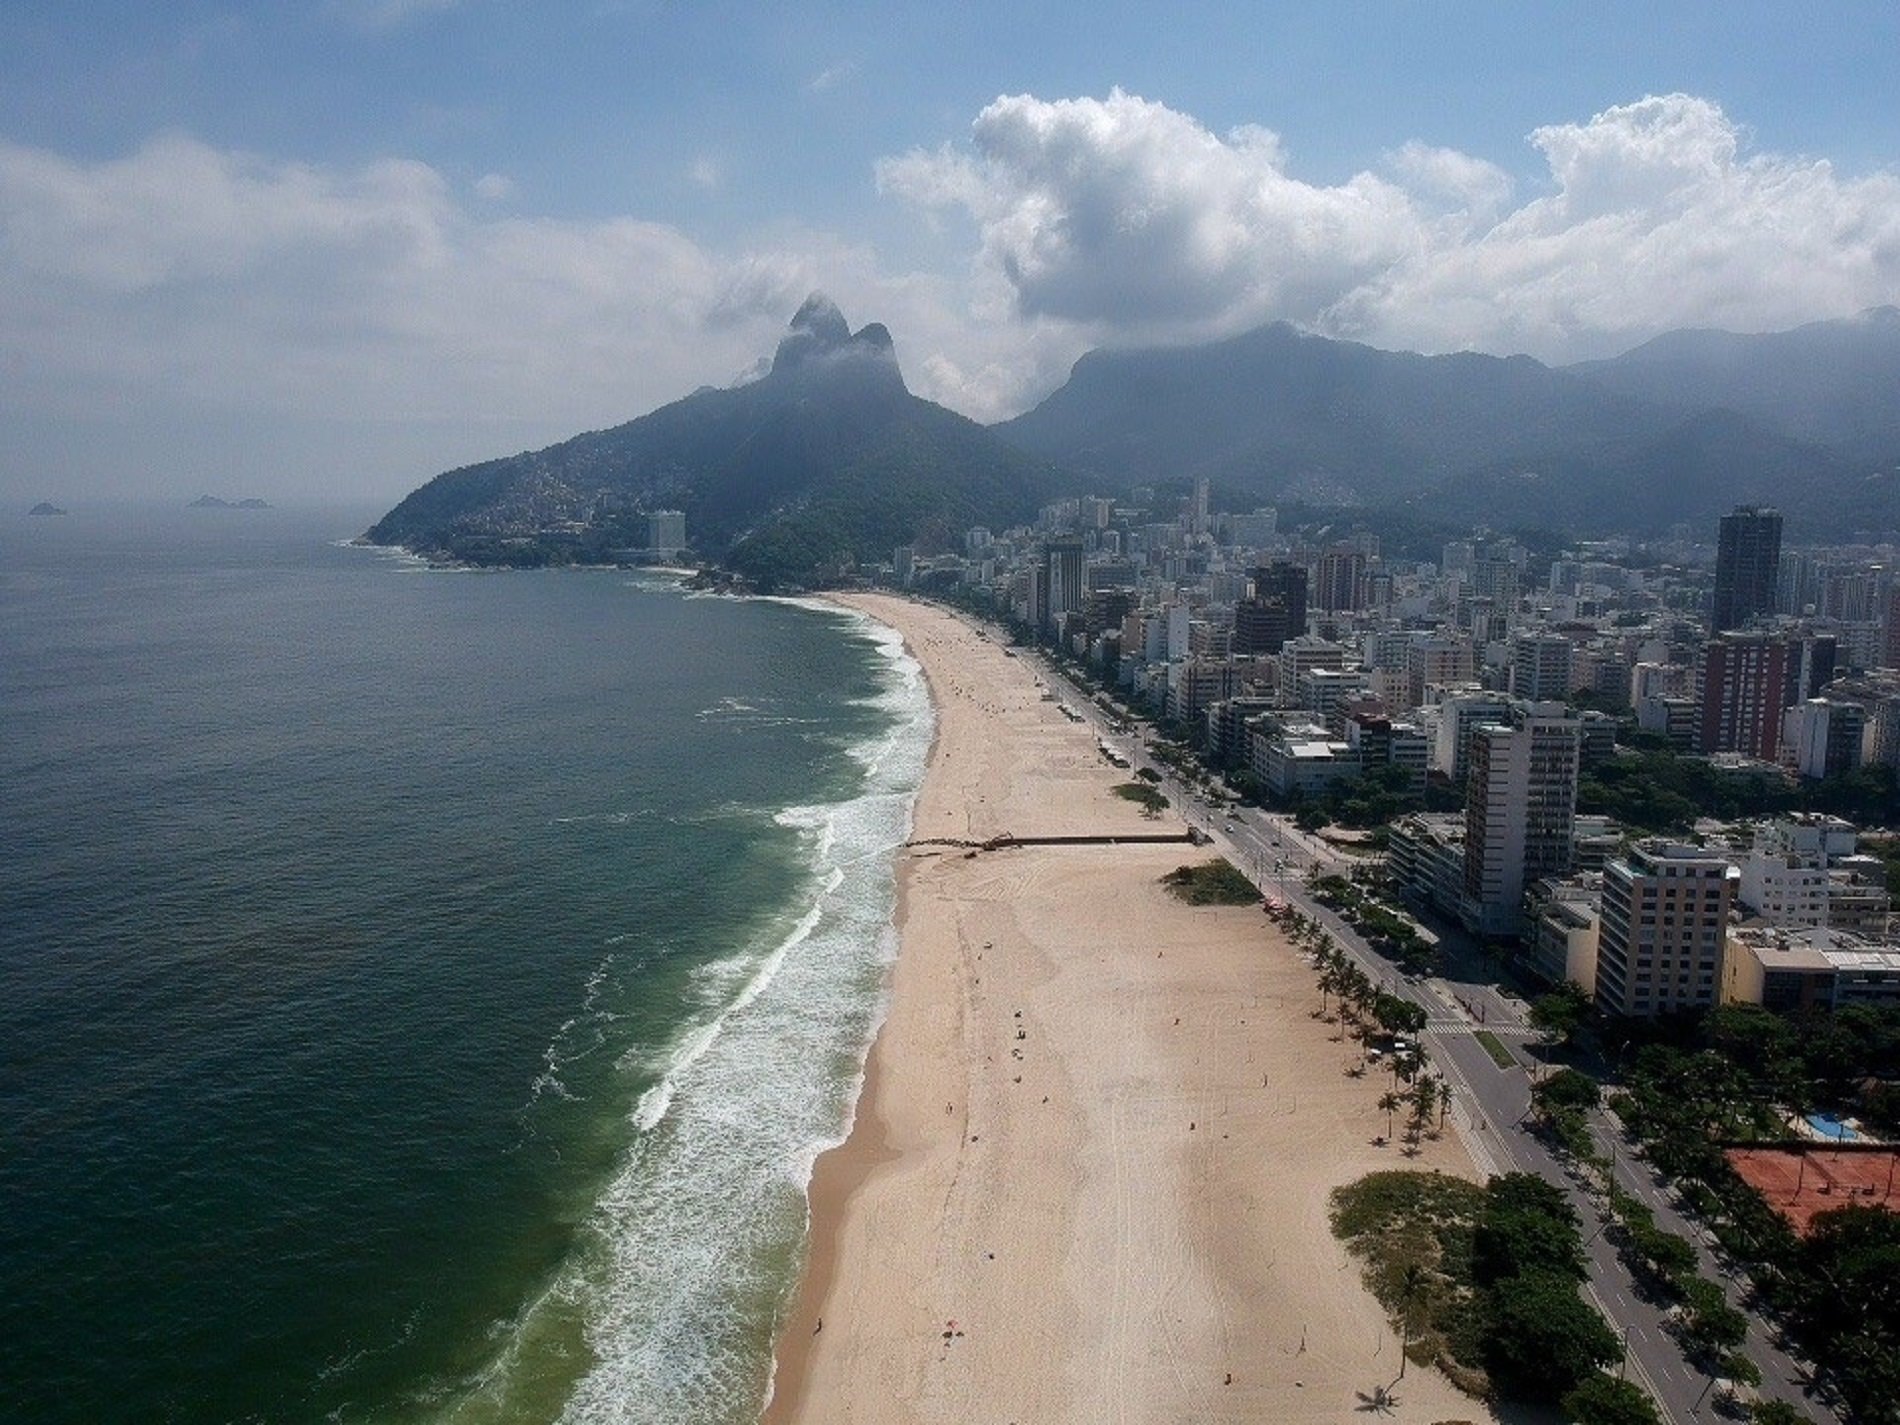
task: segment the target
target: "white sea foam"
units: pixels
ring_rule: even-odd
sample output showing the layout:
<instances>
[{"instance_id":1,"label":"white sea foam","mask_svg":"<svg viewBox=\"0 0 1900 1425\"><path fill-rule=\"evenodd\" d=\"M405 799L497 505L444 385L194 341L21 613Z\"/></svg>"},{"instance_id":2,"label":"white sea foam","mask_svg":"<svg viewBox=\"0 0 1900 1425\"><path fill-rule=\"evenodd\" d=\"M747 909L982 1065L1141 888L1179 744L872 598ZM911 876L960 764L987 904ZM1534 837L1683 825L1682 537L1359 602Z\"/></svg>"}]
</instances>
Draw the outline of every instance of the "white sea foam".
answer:
<instances>
[{"instance_id":1,"label":"white sea foam","mask_svg":"<svg viewBox=\"0 0 1900 1425\"><path fill-rule=\"evenodd\" d=\"M656 1054L621 1067L650 1081L629 1114L634 1134L623 1163L585 1225L583 1245L557 1280L513 1325L481 1392L500 1386L541 1313L579 1311L592 1364L575 1388L561 1418L572 1424L704 1425L756 1417L768 1373L771 1336L806 1219L806 1193L816 1156L848 1133L867 1049L883 1010L884 972L897 947L893 926L895 853L910 833L912 807L935 725L920 671L895 634L859 614L815 604L876 642L884 685L872 702L889 715L889 727L849 751L864 770L858 795L838 803L784 807L773 820L799 834L808 869L807 894L790 918L757 942L699 969L689 983L706 1011Z\"/></svg>"},{"instance_id":2,"label":"white sea foam","mask_svg":"<svg viewBox=\"0 0 1900 1425\"><path fill-rule=\"evenodd\" d=\"M882 1010L883 970L893 953L894 857L908 830L934 723L920 675L896 636L860 616L845 615L875 639L885 664L884 689L875 701L892 715L891 729L850 750L866 770L861 795L838 804L786 807L775 819L804 835L814 894L797 921L760 952L738 957L749 968L719 1012L669 1048L668 1067L634 1109L640 1137L590 1225L593 1241L585 1286L594 1366L579 1384L562 1418L578 1425L633 1420L656 1425L747 1418L756 1412L773 1315L788 1285L783 1274L806 1214L804 1195L816 1156L847 1132L866 1050Z\"/></svg>"},{"instance_id":3,"label":"white sea foam","mask_svg":"<svg viewBox=\"0 0 1900 1425\"><path fill-rule=\"evenodd\" d=\"M697 720L759 728L809 725L817 723L819 719L775 712L770 708L735 697L723 697L711 706L700 710L694 715Z\"/></svg>"}]
</instances>

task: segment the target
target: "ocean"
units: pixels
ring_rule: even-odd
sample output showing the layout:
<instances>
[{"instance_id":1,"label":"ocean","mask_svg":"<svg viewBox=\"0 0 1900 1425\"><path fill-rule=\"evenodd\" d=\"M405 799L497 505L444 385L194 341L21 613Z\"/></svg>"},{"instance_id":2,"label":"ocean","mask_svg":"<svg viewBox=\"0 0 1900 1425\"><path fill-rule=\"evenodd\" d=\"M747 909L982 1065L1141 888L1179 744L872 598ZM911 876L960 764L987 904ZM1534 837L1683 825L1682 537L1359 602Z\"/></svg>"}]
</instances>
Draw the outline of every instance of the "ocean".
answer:
<instances>
[{"instance_id":1,"label":"ocean","mask_svg":"<svg viewBox=\"0 0 1900 1425\"><path fill-rule=\"evenodd\" d=\"M893 946L894 868L933 729L921 673L887 629L813 605L692 595L657 573L449 573L345 542L375 511L77 511L67 518L0 517L0 1419L45 1422L720 1422L754 1420L769 1381L773 1324L796 1280L812 1159L846 1131Z\"/></svg>"}]
</instances>

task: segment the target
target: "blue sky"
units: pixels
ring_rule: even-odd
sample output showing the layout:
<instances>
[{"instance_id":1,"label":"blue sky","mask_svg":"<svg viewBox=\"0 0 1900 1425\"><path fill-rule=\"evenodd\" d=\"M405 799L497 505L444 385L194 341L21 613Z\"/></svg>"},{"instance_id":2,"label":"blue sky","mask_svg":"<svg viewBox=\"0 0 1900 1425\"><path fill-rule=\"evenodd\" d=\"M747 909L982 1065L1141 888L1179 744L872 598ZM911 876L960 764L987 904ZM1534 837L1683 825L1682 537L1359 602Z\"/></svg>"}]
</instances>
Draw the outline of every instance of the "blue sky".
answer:
<instances>
[{"instance_id":1,"label":"blue sky","mask_svg":"<svg viewBox=\"0 0 1900 1425\"><path fill-rule=\"evenodd\" d=\"M67 492L396 495L441 467L623 419L747 369L809 286L829 289L853 321L890 324L913 389L986 420L1043 396L1090 345L1206 339L1275 318L1392 347L1525 351L1552 362L1611 353L1678 324L1767 329L1900 300L1900 106L1891 98L1900 9L1884 6L1421 4L1310 6L531 4L483 0L321 0L301 5L12 3L0 10L0 373L0 490L15 499Z\"/></svg>"}]
</instances>

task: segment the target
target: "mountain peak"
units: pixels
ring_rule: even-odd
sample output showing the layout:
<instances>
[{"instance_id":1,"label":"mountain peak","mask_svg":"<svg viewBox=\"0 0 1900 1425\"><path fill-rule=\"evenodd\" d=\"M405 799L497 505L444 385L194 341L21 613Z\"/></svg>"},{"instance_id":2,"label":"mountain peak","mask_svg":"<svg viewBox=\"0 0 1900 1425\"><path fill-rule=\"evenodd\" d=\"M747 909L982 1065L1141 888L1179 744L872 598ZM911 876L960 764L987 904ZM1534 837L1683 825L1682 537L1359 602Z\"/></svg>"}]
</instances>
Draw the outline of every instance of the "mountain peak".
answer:
<instances>
[{"instance_id":1,"label":"mountain peak","mask_svg":"<svg viewBox=\"0 0 1900 1425\"><path fill-rule=\"evenodd\" d=\"M789 325L791 334L805 334L824 346L837 346L849 339L850 331L847 322L838 306L825 293L813 291L806 299L792 318Z\"/></svg>"},{"instance_id":2,"label":"mountain peak","mask_svg":"<svg viewBox=\"0 0 1900 1425\"><path fill-rule=\"evenodd\" d=\"M871 323L853 335L839 307L821 292L810 294L792 318L786 335L781 339L772 363L772 373L776 376L811 370L834 359L871 359L882 375L886 370L902 384L896 365L894 347L889 330L880 323Z\"/></svg>"}]
</instances>

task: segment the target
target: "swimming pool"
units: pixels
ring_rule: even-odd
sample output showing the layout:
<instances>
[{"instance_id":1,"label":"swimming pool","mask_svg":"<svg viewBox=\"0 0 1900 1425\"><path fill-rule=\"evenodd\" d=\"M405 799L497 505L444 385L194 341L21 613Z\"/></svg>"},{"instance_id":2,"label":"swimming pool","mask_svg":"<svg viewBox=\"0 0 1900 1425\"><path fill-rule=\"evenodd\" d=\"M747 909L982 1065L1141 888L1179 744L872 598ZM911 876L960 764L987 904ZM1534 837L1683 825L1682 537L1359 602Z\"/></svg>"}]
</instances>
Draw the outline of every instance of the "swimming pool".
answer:
<instances>
[{"instance_id":1,"label":"swimming pool","mask_svg":"<svg viewBox=\"0 0 1900 1425\"><path fill-rule=\"evenodd\" d=\"M1841 1142L1854 1141L1860 1136L1850 1124L1832 1115L1820 1113L1808 1114L1805 1121L1822 1137Z\"/></svg>"}]
</instances>

